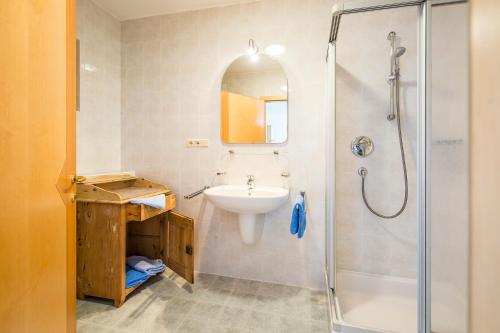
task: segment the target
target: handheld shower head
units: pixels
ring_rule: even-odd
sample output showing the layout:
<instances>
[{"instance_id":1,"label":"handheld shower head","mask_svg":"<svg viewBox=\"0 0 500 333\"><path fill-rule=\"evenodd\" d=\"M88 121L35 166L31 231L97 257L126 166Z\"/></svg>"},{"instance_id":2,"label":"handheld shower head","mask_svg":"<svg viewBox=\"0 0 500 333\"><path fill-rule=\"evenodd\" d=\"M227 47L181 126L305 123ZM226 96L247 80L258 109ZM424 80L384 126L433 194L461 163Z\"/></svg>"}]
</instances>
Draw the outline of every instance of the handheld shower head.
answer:
<instances>
[{"instance_id":1,"label":"handheld shower head","mask_svg":"<svg viewBox=\"0 0 500 333\"><path fill-rule=\"evenodd\" d=\"M396 118L394 101L395 97L395 94L400 94L396 91L399 91L399 84L400 70L399 59L406 51L406 47L396 47L396 41L397 37L395 32L391 31L387 37L390 42L391 51L390 54L390 73L388 77L388 82L391 87L390 94L390 98L391 100L389 110L389 114L387 118L390 122ZM398 104L397 108L399 108L399 96L396 96L397 104ZM399 111L398 116L399 118Z\"/></svg>"},{"instance_id":2,"label":"handheld shower head","mask_svg":"<svg viewBox=\"0 0 500 333\"><path fill-rule=\"evenodd\" d=\"M399 58L406 52L406 48L404 47L397 47L397 48L393 50L392 57L392 63L391 72L397 71L398 73L399 71Z\"/></svg>"},{"instance_id":3,"label":"handheld shower head","mask_svg":"<svg viewBox=\"0 0 500 333\"><path fill-rule=\"evenodd\" d=\"M396 58L398 58L403 55L406 51L406 48L404 47L397 47L395 51L393 56Z\"/></svg>"},{"instance_id":4,"label":"handheld shower head","mask_svg":"<svg viewBox=\"0 0 500 333\"><path fill-rule=\"evenodd\" d=\"M397 58L401 56L406 52L406 48L404 47L396 47L396 42L397 36L395 32L393 31L392 31L388 34L387 38L390 42L391 46L391 56L393 59Z\"/></svg>"}]
</instances>

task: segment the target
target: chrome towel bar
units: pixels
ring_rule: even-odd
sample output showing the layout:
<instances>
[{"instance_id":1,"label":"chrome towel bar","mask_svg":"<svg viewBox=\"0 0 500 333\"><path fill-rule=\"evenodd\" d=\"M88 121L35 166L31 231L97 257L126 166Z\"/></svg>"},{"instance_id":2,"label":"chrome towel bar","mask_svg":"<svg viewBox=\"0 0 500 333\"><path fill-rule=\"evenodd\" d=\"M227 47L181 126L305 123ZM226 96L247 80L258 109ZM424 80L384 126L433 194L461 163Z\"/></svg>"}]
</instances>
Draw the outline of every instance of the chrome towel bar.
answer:
<instances>
[{"instance_id":1,"label":"chrome towel bar","mask_svg":"<svg viewBox=\"0 0 500 333\"><path fill-rule=\"evenodd\" d=\"M188 195L186 195L185 194L184 199L188 200L193 198L203 193L205 190L210 188L210 186L204 186L203 188Z\"/></svg>"}]
</instances>

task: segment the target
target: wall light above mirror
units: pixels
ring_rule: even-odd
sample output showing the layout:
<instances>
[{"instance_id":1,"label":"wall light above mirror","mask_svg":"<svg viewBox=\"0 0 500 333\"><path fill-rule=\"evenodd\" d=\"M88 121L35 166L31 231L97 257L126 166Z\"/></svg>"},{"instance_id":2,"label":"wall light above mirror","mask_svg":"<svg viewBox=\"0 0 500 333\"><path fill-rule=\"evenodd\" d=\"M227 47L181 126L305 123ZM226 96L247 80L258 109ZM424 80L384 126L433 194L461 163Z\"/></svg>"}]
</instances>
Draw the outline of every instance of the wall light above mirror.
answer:
<instances>
[{"instance_id":1,"label":"wall light above mirror","mask_svg":"<svg viewBox=\"0 0 500 333\"><path fill-rule=\"evenodd\" d=\"M258 48L251 39L247 53L233 61L227 69L223 77L221 88L221 138L223 143L236 144L274 144L286 142L288 133L288 87L287 78L279 61L274 57L258 52ZM284 48L279 52L284 52Z\"/></svg>"}]
</instances>

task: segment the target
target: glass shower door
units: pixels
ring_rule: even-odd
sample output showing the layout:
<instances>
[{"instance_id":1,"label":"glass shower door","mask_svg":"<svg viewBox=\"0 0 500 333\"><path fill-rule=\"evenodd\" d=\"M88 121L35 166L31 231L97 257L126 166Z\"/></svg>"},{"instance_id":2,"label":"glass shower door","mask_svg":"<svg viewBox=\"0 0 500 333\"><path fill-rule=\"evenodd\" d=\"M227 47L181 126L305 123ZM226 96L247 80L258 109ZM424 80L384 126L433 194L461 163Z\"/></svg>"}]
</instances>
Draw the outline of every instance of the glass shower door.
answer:
<instances>
[{"instance_id":1,"label":"glass shower door","mask_svg":"<svg viewBox=\"0 0 500 333\"><path fill-rule=\"evenodd\" d=\"M430 131L431 141L430 148L429 191L431 199L430 212L430 285L431 331L442 333L467 333L468 257L468 217L469 213L468 202L468 29L468 3L455 3L432 7L431 32L432 39L431 44L431 127Z\"/></svg>"},{"instance_id":2,"label":"glass shower door","mask_svg":"<svg viewBox=\"0 0 500 333\"><path fill-rule=\"evenodd\" d=\"M329 172L327 198L331 204L327 211L327 267L329 287L335 289L336 314L343 327L365 332L417 332L417 327L426 332L467 332L468 168L467 4L457 1L437 1L432 4L425 2L416 6L373 11L353 11L354 15L343 15L337 45L330 45L328 60L330 80L328 88L331 104L327 124L329 131L327 155ZM407 48L401 60L401 99L403 138L409 166L409 202L403 214L393 220L380 219L368 210L362 199L358 171L363 165L369 171L366 181L366 195L377 211L390 212L399 205L401 197L401 178L394 124L386 120L389 97L385 70L388 62L383 53L391 53L382 32L396 31L399 45ZM366 134L375 144L373 154L362 159L354 157L350 151L351 139Z\"/></svg>"},{"instance_id":3,"label":"glass shower door","mask_svg":"<svg viewBox=\"0 0 500 333\"><path fill-rule=\"evenodd\" d=\"M343 322L347 325L376 332L383 331L417 333L418 222L417 215L418 104L417 91L419 46L418 41L419 6L411 6L343 15L336 44L335 91L335 184L334 203L336 274L336 293ZM394 102L395 94L399 97L400 117L408 180L408 201L401 215L388 219L377 216L367 206L367 201L373 210L382 215L393 215L401 209L405 195L405 180L398 131L398 120L390 117L391 94ZM369 138L373 143L373 153L364 157L357 156L350 151L353 139L362 136ZM394 60L400 65L400 90L391 92L394 81ZM360 168L365 168L368 173L364 176L365 186L363 199L362 178L359 173ZM395 59L395 51L399 48L399 58Z\"/></svg>"}]
</instances>

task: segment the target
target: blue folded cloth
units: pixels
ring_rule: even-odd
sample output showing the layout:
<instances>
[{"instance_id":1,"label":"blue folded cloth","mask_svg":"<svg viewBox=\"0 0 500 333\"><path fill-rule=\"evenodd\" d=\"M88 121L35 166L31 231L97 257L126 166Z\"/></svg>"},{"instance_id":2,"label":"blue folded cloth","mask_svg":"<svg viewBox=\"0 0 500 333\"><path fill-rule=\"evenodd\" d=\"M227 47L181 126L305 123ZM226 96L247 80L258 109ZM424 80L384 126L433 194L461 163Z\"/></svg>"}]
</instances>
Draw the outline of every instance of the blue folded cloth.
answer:
<instances>
[{"instance_id":1,"label":"blue folded cloth","mask_svg":"<svg viewBox=\"0 0 500 333\"><path fill-rule=\"evenodd\" d=\"M130 266L135 270L146 273L148 275L155 275L164 271L166 267L160 259L153 260L143 256L130 256L126 258L126 263Z\"/></svg>"},{"instance_id":2,"label":"blue folded cloth","mask_svg":"<svg viewBox=\"0 0 500 333\"><path fill-rule=\"evenodd\" d=\"M166 195L163 194L159 195L150 197L133 199L134 200L130 200L130 203L135 204L142 204L153 207L155 208L164 210L166 202L165 201L165 196Z\"/></svg>"},{"instance_id":3,"label":"blue folded cloth","mask_svg":"<svg viewBox=\"0 0 500 333\"><path fill-rule=\"evenodd\" d=\"M130 288L142 283L142 282L146 281L149 277L150 276L146 273L135 270L131 267L127 265L126 266L126 288Z\"/></svg>"},{"instance_id":4,"label":"blue folded cloth","mask_svg":"<svg viewBox=\"0 0 500 333\"><path fill-rule=\"evenodd\" d=\"M297 234L298 238L302 238L304 234L306 226L306 212L305 201L303 196L299 194L296 198L294 204L292 212L290 230L291 234Z\"/></svg>"}]
</instances>

